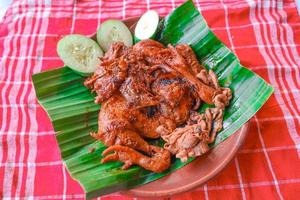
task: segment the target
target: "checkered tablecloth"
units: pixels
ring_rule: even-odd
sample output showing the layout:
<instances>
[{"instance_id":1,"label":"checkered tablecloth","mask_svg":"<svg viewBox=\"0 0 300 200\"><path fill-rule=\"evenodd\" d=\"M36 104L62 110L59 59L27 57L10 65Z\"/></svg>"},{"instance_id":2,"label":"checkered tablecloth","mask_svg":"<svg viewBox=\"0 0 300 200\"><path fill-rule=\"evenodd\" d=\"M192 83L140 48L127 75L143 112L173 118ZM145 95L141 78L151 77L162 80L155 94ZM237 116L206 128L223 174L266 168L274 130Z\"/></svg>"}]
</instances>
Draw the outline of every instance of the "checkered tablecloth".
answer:
<instances>
[{"instance_id":1,"label":"checkered tablecloth","mask_svg":"<svg viewBox=\"0 0 300 200\"><path fill-rule=\"evenodd\" d=\"M91 35L95 32L100 23L109 18L123 19L134 16L138 16L149 9L156 9L162 17L184 1L173 0L101 0L14 0L0 24L0 198L9 199L17 198L26 199L84 199L84 194L78 183L72 180L62 164L52 125L44 111L37 102L31 79L31 74L63 65L56 53L56 43L64 35L72 33ZM291 0L242 1L238 0L212 0L198 1L194 0L213 31L240 59L242 64L254 71L275 87L275 92L259 112L250 121L250 131L242 148L236 157L219 175L200 187L192 191L172 197L172 199L300 199L300 72L300 18L297 13L295 1ZM133 199L117 193L100 199Z\"/></svg>"}]
</instances>

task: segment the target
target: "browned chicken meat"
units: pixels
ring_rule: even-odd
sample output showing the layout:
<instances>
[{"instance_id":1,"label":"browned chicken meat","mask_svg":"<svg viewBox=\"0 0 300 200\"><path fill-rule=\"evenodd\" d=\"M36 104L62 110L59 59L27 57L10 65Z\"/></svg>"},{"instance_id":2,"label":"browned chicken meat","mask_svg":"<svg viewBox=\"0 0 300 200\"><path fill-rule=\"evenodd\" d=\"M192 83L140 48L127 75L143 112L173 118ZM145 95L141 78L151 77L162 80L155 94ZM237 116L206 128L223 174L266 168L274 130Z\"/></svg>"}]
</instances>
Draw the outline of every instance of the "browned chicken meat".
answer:
<instances>
[{"instance_id":1,"label":"browned chicken meat","mask_svg":"<svg viewBox=\"0 0 300 200\"><path fill-rule=\"evenodd\" d=\"M208 144L213 142L218 131L222 130L223 113L231 98L231 89L220 87L216 76L212 71L208 71L199 64L193 51L188 45L182 44L175 47L171 46L165 47L161 44L153 40L144 40L129 48L121 43L114 43L109 50L101 60L101 64L93 75L86 80L84 84L97 94L95 102L101 104L98 121L99 125L98 132L90 134L95 138L101 141L108 147L103 153L104 157L101 162L120 161L124 163L122 168L126 169L133 165L137 165L154 172L161 172L169 168L172 154L184 161L191 157L200 156L209 150ZM144 139L153 139L161 137L165 142L164 147L153 146ZM201 115L197 111L202 101L206 103L215 105L215 107L206 109Z\"/></svg>"}]
</instances>

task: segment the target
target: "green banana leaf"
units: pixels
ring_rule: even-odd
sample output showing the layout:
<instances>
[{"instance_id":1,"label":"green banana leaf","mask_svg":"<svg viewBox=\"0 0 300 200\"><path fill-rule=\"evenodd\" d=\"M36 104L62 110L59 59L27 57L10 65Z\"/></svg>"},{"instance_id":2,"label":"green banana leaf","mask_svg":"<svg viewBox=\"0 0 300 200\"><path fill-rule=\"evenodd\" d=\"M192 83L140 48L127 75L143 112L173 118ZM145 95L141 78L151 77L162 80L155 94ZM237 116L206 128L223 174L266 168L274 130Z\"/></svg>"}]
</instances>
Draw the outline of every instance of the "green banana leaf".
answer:
<instances>
[{"instance_id":1,"label":"green banana leaf","mask_svg":"<svg viewBox=\"0 0 300 200\"><path fill-rule=\"evenodd\" d=\"M80 183L86 193L86 197L90 198L145 184L162 177L187 164L194 159L190 159L185 163L173 158L171 167L165 172L157 174L143 169L137 166L132 167L127 170L121 170L122 163L118 162L100 163L101 153L105 148L102 143L93 139L89 134L91 131L97 131L97 119L100 106L94 103L94 95L86 88L83 85L84 78L77 74L67 67L63 67L56 69L36 74L32 76L34 86L39 102L47 112L51 120L54 127L62 158L71 176ZM233 92L233 98L231 103L225 111L223 129L217 136L216 140L212 147L223 141L235 132L257 112L273 92L273 88L257 75L251 71L241 66L237 57L211 32L202 16L194 5L192 1L187 1L163 19L156 39L166 45L171 44L175 45L181 43L189 44L195 52L200 62L208 69L212 69L217 75L222 86L230 87Z\"/></svg>"}]
</instances>

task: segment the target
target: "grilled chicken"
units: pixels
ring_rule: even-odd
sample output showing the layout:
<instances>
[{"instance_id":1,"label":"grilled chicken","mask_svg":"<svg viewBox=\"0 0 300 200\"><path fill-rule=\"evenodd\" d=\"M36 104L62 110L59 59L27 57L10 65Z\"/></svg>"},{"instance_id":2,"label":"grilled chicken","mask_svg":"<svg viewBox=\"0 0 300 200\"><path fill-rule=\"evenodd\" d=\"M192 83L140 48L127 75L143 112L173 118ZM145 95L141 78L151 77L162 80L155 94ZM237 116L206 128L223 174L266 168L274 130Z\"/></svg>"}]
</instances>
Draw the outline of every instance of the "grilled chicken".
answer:
<instances>
[{"instance_id":1,"label":"grilled chicken","mask_svg":"<svg viewBox=\"0 0 300 200\"><path fill-rule=\"evenodd\" d=\"M131 47L127 47L122 43L114 43L109 50L101 60L101 64L93 75L86 80L84 84L98 95L94 102L102 104L98 121L99 127L97 132L90 134L96 139L101 141L108 147L103 153L104 157L101 162L120 161L124 163L122 168L126 169L133 165L138 165L148 170L159 173L169 168L172 154L184 161L191 157L199 156L208 151L208 144L213 142L217 132L222 129L223 113L231 98L231 89L219 87L216 76L212 71L208 71L199 64L193 51L188 45L181 44L174 47L170 45L166 48L160 43L153 40L144 40ZM161 138L165 141L164 147L155 146L148 143L147 139ZM196 112L202 102L215 105L214 109L209 107L202 115Z\"/></svg>"}]
</instances>

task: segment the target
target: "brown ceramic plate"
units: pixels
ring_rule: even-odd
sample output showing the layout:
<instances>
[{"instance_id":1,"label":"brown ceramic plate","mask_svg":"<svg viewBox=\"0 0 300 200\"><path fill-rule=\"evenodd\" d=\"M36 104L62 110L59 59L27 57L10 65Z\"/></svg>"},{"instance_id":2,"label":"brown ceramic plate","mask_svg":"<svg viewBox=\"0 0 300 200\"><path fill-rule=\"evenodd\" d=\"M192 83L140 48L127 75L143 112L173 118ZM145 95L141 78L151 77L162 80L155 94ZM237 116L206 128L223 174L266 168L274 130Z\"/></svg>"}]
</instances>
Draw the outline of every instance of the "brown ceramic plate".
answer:
<instances>
[{"instance_id":1,"label":"brown ceramic plate","mask_svg":"<svg viewBox=\"0 0 300 200\"><path fill-rule=\"evenodd\" d=\"M242 128L232 135L226 140L214 148L207 154L198 158L189 164L182 168L160 179L136 188L122 192L125 194L142 197L157 197L168 196L176 194L190 190L195 188L206 182L217 174L233 159L243 142L248 131L249 124L247 122ZM139 18L140 17L135 17L124 20L124 22L130 29L133 32L135 25Z\"/></svg>"}]
</instances>

